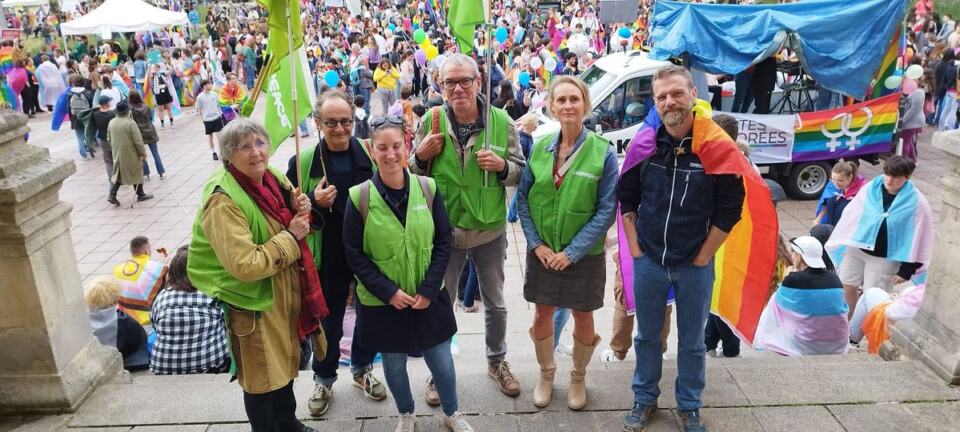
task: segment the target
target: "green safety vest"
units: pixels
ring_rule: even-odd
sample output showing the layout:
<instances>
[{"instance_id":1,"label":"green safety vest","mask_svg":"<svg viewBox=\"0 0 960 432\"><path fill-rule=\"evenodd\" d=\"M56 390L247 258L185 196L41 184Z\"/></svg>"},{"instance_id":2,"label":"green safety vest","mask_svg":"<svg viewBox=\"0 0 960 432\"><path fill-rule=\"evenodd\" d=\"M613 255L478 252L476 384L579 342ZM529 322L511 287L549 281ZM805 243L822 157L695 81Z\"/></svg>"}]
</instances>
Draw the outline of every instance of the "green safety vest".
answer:
<instances>
[{"instance_id":1,"label":"green safety vest","mask_svg":"<svg viewBox=\"0 0 960 432\"><path fill-rule=\"evenodd\" d=\"M471 153L465 159L465 165L461 165L453 136L447 132L448 123L445 109L431 110L425 115L424 124L431 125L433 112L438 112L440 116L439 125L439 132L445 135L445 143L439 155L435 157L431 175L435 180L447 211L452 226L466 229L489 230L497 229L504 225L506 220L506 188L498 181L496 173L488 173L487 178L488 183L484 184L485 171L480 168L476 160L476 153L483 149L486 134L490 133L490 150L506 160L509 154L508 143L509 128L512 121L505 111L491 106L491 116L484 131L477 135Z\"/></svg>"},{"instance_id":2,"label":"green safety vest","mask_svg":"<svg viewBox=\"0 0 960 432\"><path fill-rule=\"evenodd\" d=\"M299 161L300 169L303 176L303 185L300 190L304 193L315 190L322 178L315 178L310 176L313 165L315 154L319 147L319 144L302 152ZM323 229L312 230L305 239L313 255L314 262L317 269L319 271L322 259ZM367 147L368 140L359 140L364 153L370 158L369 150ZM372 162L373 171L376 172L377 168L376 164Z\"/></svg>"},{"instance_id":3,"label":"green safety vest","mask_svg":"<svg viewBox=\"0 0 960 432\"><path fill-rule=\"evenodd\" d=\"M559 189L555 187L553 172L555 153L546 150L556 140L557 134L551 134L540 139L532 149L528 164L534 176L534 182L527 195L530 216L542 241L554 251L561 251L568 246L581 229L595 215L597 202L599 181L602 177L607 153L609 149L609 141L593 133L588 132L587 138L576 151L569 169L566 173ZM601 239L588 250L587 255L598 255L604 253L604 241Z\"/></svg>"},{"instance_id":4,"label":"green safety vest","mask_svg":"<svg viewBox=\"0 0 960 432\"><path fill-rule=\"evenodd\" d=\"M193 233L189 248L189 257L187 265L188 276L191 282L200 292L233 306L252 311L267 311L273 308L273 298L272 277L253 282L243 282L231 275L219 261L202 227L202 212L207 202L217 188L230 197L244 215L252 235L253 242L259 245L265 244L270 239L269 226L265 215L232 175L225 168L218 168L204 185L201 201L193 226ZM287 183L285 175L271 166L270 171L282 185Z\"/></svg>"},{"instance_id":5,"label":"green safety vest","mask_svg":"<svg viewBox=\"0 0 960 432\"><path fill-rule=\"evenodd\" d=\"M361 189L368 188L369 197L363 234L363 251L383 274L408 295L415 296L418 288L424 279L431 260L434 241L434 226L432 214L417 177L411 174L409 178L409 186L405 226L401 223L370 180L350 188L350 197L356 209L361 210ZM356 295L362 305L369 306L382 306L386 304L368 291L358 277L356 291ZM436 194L436 187L432 179L427 179L430 195Z\"/></svg>"}]
</instances>

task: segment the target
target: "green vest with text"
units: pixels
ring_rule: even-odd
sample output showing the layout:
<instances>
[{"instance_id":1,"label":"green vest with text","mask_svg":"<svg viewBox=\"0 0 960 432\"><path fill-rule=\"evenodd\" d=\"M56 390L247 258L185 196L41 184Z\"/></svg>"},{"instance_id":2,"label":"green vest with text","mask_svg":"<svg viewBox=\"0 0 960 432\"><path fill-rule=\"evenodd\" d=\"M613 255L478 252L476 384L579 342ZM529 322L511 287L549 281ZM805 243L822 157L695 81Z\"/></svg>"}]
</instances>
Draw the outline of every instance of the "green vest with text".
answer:
<instances>
[{"instance_id":1,"label":"green vest with text","mask_svg":"<svg viewBox=\"0 0 960 432\"><path fill-rule=\"evenodd\" d=\"M414 175L410 175L407 208L399 210L406 211L406 225L401 223L370 180L366 183L369 188L369 203L363 233L363 251L384 275L408 295L415 296L420 285L424 279L431 260L434 241L434 226L432 212L428 205L419 182ZM360 303L366 306L384 306L383 302L365 288L362 282L358 279L356 293ZM362 184L350 188L350 197L357 210L361 208L360 200ZM428 180L431 195L436 193L435 182Z\"/></svg>"},{"instance_id":2,"label":"green vest with text","mask_svg":"<svg viewBox=\"0 0 960 432\"><path fill-rule=\"evenodd\" d=\"M568 246L581 229L595 214L597 202L599 181L602 177L609 143L606 139L588 132L587 138L578 150L559 188L555 187L553 172L555 153L546 150L556 138L556 134L545 136L536 143L531 152L528 164L534 176L534 182L528 193L528 204L531 218L542 241L553 250L559 252ZM604 253L604 243L602 238L587 251L587 255L598 255Z\"/></svg>"},{"instance_id":3,"label":"green vest with text","mask_svg":"<svg viewBox=\"0 0 960 432\"><path fill-rule=\"evenodd\" d=\"M193 226L193 233L189 248L187 270L190 281L199 291L209 296L239 308L256 311L267 311L273 307L273 297L272 278L266 278L258 281L246 282L239 280L230 274L221 264L202 227L202 212L208 200L218 188L234 202L244 215L251 233L253 242L261 246L270 240L269 226L265 216L253 200L230 173L223 168L218 168L204 185L201 201ZM270 171L281 185L287 183L285 175L271 167Z\"/></svg>"},{"instance_id":4,"label":"green vest with text","mask_svg":"<svg viewBox=\"0 0 960 432\"><path fill-rule=\"evenodd\" d=\"M445 134L445 142L440 154L435 157L431 175L436 181L437 187L449 215L451 226L466 229L489 230L498 229L506 223L506 190L497 178L497 173L488 173L486 185L484 181L485 173L479 166L476 160L476 153L483 149L486 134L490 134L490 150L507 161L509 154L508 143L509 129L512 121L505 111L497 108L491 108L491 115L484 131L476 135L469 157L465 157L465 166L461 165L453 133L447 130L447 119L446 110L442 108L436 111L440 114L440 133ZM431 125L433 110L425 115L423 124Z\"/></svg>"}]
</instances>

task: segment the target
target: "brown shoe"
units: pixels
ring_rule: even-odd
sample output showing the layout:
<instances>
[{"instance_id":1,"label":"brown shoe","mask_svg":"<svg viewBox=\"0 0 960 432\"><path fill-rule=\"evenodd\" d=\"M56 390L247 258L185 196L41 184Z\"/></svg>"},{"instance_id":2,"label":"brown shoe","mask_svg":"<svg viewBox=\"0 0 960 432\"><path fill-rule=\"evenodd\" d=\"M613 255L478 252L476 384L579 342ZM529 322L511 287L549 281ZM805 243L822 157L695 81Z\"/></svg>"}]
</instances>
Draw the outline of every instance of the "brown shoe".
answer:
<instances>
[{"instance_id":1,"label":"brown shoe","mask_svg":"<svg viewBox=\"0 0 960 432\"><path fill-rule=\"evenodd\" d=\"M509 368L509 364L505 361L501 361L488 364L488 375L496 381L502 393L514 397L520 394L520 385L517 379L514 377Z\"/></svg>"},{"instance_id":2,"label":"brown shoe","mask_svg":"<svg viewBox=\"0 0 960 432\"><path fill-rule=\"evenodd\" d=\"M427 380L427 387L425 393L426 402L429 406L436 407L440 405L441 401L432 376Z\"/></svg>"}]
</instances>

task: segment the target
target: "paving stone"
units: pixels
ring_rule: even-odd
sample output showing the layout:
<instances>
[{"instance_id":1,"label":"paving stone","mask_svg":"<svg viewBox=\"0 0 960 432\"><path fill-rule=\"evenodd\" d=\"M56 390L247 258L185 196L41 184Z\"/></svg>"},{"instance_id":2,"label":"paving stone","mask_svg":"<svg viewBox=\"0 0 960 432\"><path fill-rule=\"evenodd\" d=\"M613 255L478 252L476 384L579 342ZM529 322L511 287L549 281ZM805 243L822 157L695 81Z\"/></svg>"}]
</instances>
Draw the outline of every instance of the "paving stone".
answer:
<instances>
[{"instance_id":1,"label":"paving stone","mask_svg":"<svg viewBox=\"0 0 960 432\"><path fill-rule=\"evenodd\" d=\"M64 428L69 420L69 416L63 415L57 416L35 416L13 417L0 417L0 431L19 432L45 432Z\"/></svg>"},{"instance_id":2,"label":"paving stone","mask_svg":"<svg viewBox=\"0 0 960 432\"><path fill-rule=\"evenodd\" d=\"M705 408L701 410L702 421L704 425L709 431L716 432L763 432L764 430L760 422L754 414L749 408Z\"/></svg>"},{"instance_id":3,"label":"paving stone","mask_svg":"<svg viewBox=\"0 0 960 432\"><path fill-rule=\"evenodd\" d=\"M315 429L319 432L361 432L363 425L363 420L325 420L323 421L304 421L304 424Z\"/></svg>"},{"instance_id":4,"label":"paving stone","mask_svg":"<svg viewBox=\"0 0 960 432\"><path fill-rule=\"evenodd\" d=\"M525 432L546 432L569 431L578 431L582 432L599 431L596 419L591 412L567 412L563 413L538 413L519 417L520 431Z\"/></svg>"},{"instance_id":5,"label":"paving stone","mask_svg":"<svg viewBox=\"0 0 960 432\"><path fill-rule=\"evenodd\" d=\"M651 419L646 430L648 432L669 432L680 431L679 426L674 417L674 410L660 409ZM595 412L594 415L597 423L598 431L621 431L623 428L623 419L630 411L605 411L603 412Z\"/></svg>"},{"instance_id":6,"label":"paving stone","mask_svg":"<svg viewBox=\"0 0 960 432\"><path fill-rule=\"evenodd\" d=\"M104 386L97 390L78 412L70 422L70 426L101 426L157 424L246 422L247 418L243 406L241 388L235 383L208 382L204 383L191 382L181 383L173 379L164 385L133 384ZM144 396L148 394L151 401L151 409L144 409L143 400Z\"/></svg>"},{"instance_id":7,"label":"paving stone","mask_svg":"<svg viewBox=\"0 0 960 432\"><path fill-rule=\"evenodd\" d=\"M914 417L899 404L874 404L872 405L832 405L827 407L841 424L849 432L884 432L913 431L920 430L921 426Z\"/></svg>"},{"instance_id":8,"label":"paving stone","mask_svg":"<svg viewBox=\"0 0 960 432\"><path fill-rule=\"evenodd\" d=\"M363 432L394 432L398 419L396 415L389 418L383 418L363 420L362 426L360 430ZM440 421L434 416L430 416L424 417L418 416L416 428L417 432L438 432L445 429L440 429Z\"/></svg>"},{"instance_id":9,"label":"paving stone","mask_svg":"<svg viewBox=\"0 0 960 432\"><path fill-rule=\"evenodd\" d=\"M140 426L134 427L131 432L206 432L209 426L205 424L195 425L178 425L174 424L172 425L162 425Z\"/></svg>"},{"instance_id":10,"label":"paving stone","mask_svg":"<svg viewBox=\"0 0 960 432\"><path fill-rule=\"evenodd\" d=\"M66 432L130 432L132 429L132 427L126 426L112 426L114 427L90 428L85 427L75 428L69 428L64 431ZM246 432L250 431L248 426L247 429L242 432Z\"/></svg>"},{"instance_id":11,"label":"paving stone","mask_svg":"<svg viewBox=\"0 0 960 432\"><path fill-rule=\"evenodd\" d=\"M837 422L829 411L824 406L795 406L793 407L767 407L753 408L752 410L764 430L771 431L812 432L840 432L844 431L843 427Z\"/></svg>"},{"instance_id":12,"label":"paving stone","mask_svg":"<svg viewBox=\"0 0 960 432\"><path fill-rule=\"evenodd\" d=\"M922 430L930 432L956 432L960 423L960 402L948 402L944 403L914 403L902 404L901 406L913 415L916 420L921 424Z\"/></svg>"}]
</instances>

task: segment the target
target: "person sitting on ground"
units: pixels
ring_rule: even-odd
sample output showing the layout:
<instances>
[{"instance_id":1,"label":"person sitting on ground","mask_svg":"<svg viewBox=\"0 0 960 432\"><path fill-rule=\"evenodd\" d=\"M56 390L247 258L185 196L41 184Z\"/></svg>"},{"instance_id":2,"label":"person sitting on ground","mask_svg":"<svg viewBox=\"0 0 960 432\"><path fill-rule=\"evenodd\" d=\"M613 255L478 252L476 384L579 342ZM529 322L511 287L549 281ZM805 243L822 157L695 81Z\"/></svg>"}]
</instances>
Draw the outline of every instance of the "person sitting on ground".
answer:
<instances>
[{"instance_id":1,"label":"person sitting on ground","mask_svg":"<svg viewBox=\"0 0 960 432\"><path fill-rule=\"evenodd\" d=\"M925 291L925 284L915 285L910 284L899 293L891 294L880 288L868 288L859 299L854 315L850 322L850 342L859 343L865 336L868 341L868 353L877 354L882 343L890 338L889 329L893 323L900 320L913 318L921 306Z\"/></svg>"},{"instance_id":2,"label":"person sitting on ground","mask_svg":"<svg viewBox=\"0 0 960 432\"><path fill-rule=\"evenodd\" d=\"M88 309L88 315L95 335L102 345L118 348L123 358L124 368L130 370L139 370L147 367L148 361L146 342L147 338L144 329L131 317L117 308L121 289L119 284L112 277L106 276L98 276L84 286L84 299Z\"/></svg>"},{"instance_id":3,"label":"person sitting on ground","mask_svg":"<svg viewBox=\"0 0 960 432\"><path fill-rule=\"evenodd\" d=\"M186 272L188 253L188 245L180 246L170 261L169 270L166 280L166 288L159 293L153 303L150 314L152 324L157 336L150 357L150 370L155 374L178 374L223 373L229 371L230 361L226 338L226 333L222 310L217 301L200 292L191 284Z\"/></svg>"},{"instance_id":4,"label":"person sitting on ground","mask_svg":"<svg viewBox=\"0 0 960 432\"><path fill-rule=\"evenodd\" d=\"M853 162L841 161L832 166L831 180L824 189L818 202L814 225L825 224L836 226L842 216L843 211L867 182L865 178L857 173L858 167Z\"/></svg>"},{"instance_id":5,"label":"person sitting on ground","mask_svg":"<svg viewBox=\"0 0 960 432\"><path fill-rule=\"evenodd\" d=\"M786 276L778 289L762 312L753 343L757 349L767 350L787 356L797 356L827 354L845 354L849 347L849 326L843 288L837 275L828 271L822 257L824 248L817 239L811 236L803 236L789 240L791 260L795 270Z\"/></svg>"},{"instance_id":6,"label":"person sitting on ground","mask_svg":"<svg viewBox=\"0 0 960 432\"><path fill-rule=\"evenodd\" d=\"M142 325L151 325L150 310L158 294L164 285L168 269L163 262L151 260L152 254L151 244L148 238L144 236L136 236L130 242L131 258L115 266L113 271L114 277L121 288L119 303L119 308L132 317ZM166 258L166 251L160 248L158 251L162 257Z\"/></svg>"}]
</instances>

